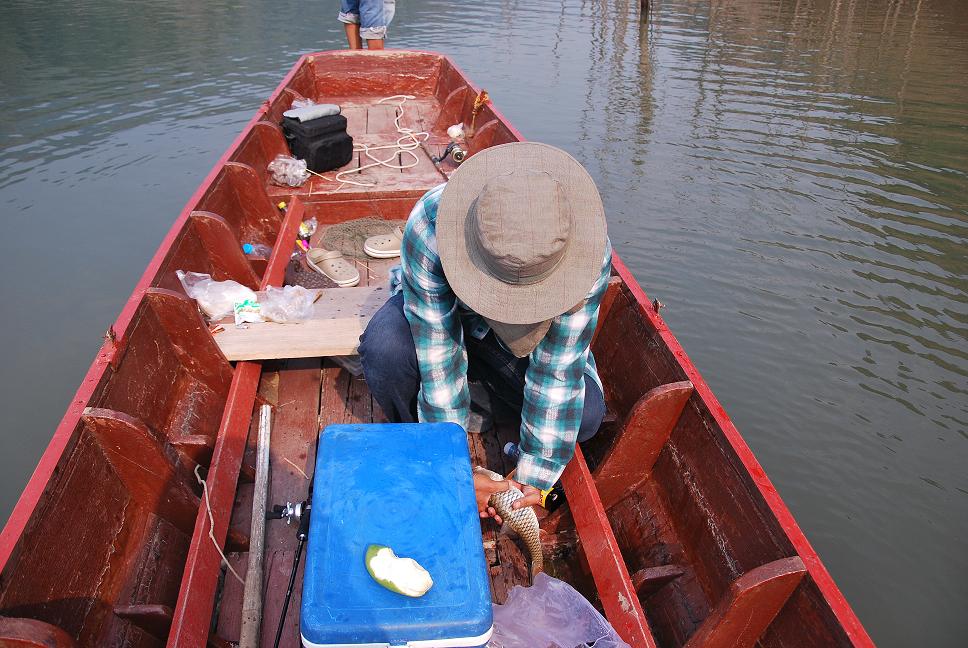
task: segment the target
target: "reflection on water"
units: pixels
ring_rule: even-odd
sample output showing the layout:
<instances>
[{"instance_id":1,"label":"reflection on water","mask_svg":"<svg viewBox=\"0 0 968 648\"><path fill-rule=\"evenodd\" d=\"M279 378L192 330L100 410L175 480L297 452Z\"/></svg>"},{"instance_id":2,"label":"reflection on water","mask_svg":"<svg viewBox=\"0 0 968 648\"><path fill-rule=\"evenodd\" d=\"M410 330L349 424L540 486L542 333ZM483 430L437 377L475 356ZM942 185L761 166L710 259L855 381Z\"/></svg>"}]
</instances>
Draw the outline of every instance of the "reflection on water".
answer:
<instances>
[{"instance_id":1,"label":"reflection on water","mask_svg":"<svg viewBox=\"0 0 968 648\"><path fill-rule=\"evenodd\" d=\"M648 292L667 304L666 318L726 406L879 646L961 646L968 600L968 470L968 296L968 73L968 9L955 0L653 0L649 20L640 20L638 0L410 1L399 5L391 45L445 51L483 87L527 137L565 147L589 167L604 194L613 242ZM322 3L21 1L5 5L0 35L0 201L5 224L0 273L7 351L2 371L2 508L9 511L113 318L171 222L210 167L300 52L343 46L334 8Z\"/></svg>"}]
</instances>

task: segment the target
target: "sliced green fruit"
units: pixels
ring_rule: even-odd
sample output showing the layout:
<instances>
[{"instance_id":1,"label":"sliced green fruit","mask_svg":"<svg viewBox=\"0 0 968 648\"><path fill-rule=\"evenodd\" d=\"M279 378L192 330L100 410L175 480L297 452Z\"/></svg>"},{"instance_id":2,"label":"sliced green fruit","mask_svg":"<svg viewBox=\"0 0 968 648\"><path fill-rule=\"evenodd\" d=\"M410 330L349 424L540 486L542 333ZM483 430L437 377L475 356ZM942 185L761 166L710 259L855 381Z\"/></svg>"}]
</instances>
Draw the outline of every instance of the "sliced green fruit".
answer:
<instances>
[{"instance_id":1,"label":"sliced green fruit","mask_svg":"<svg viewBox=\"0 0 968 648\"><path fill-rule=\"evenodd\" d=\"M398 557L391 548L382 545L372 544L367 547L365 558L365 563L368 572L373 579L382 586L396 593L415 598L424 595L434 584L429 572L411 558Z\"/></svg>"}]
</instances>

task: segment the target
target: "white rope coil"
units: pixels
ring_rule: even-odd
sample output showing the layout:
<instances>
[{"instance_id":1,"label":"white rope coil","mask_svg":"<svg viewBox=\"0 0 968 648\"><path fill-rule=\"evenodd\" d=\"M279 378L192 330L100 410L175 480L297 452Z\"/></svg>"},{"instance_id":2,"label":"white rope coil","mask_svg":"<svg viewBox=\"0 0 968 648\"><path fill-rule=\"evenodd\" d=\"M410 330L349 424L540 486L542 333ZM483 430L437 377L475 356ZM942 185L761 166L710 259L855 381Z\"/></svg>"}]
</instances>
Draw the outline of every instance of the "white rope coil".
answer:
<instances>
[{"instance_id":1,"label":"white rope coil","mask_svg":"<svg viewBox=\"0 0 968 648\"><path fill-rule=\"evenodd\" d=\"M354 144L354 153L363 153L371 162L357 168L341 170L332 179L317 173L312 174L328 181L339 182L340 186L333 192L339 191L346 185L353 185L363 187L375 187L378 183L348 179L353 174L359 174L367 169L381 166L395 170L403 170L415 167L419 164L419 156L413 152L429 139L429 133L404 127L400 123L404 113L404 105L407 101L416 97L412 95L394 95L378 100L378 104L396 101L396 106L394 123L399 136L395 143L382 145ZM389 157L382 159L373 153L377 151L390 151ZM413 159L407 162L398 161L398 156L405 155Z\"/></svg>"}]
</instances>

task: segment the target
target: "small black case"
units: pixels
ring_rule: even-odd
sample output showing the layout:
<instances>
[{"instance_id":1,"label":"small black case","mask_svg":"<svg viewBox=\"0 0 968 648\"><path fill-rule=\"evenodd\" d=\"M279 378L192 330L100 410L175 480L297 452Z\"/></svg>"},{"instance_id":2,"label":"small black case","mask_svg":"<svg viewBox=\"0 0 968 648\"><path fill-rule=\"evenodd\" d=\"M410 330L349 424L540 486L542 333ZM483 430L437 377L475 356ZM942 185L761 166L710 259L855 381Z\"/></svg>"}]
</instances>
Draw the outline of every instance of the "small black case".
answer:
<instances>
[{"instance_id":1,"label":"small black case","mask_svg":"<svg viewBox=\"0 0 968 648\"><path fill-rule=\"evenodd\" d=\"M353 158L353 138L346 133L347 121L343 115L330 115L304 122L287 117L283 118L282 128L291 152L294 157L305 160L309 169L316 172L330 171L342 167Z\"/></svg>"}]
</instances>

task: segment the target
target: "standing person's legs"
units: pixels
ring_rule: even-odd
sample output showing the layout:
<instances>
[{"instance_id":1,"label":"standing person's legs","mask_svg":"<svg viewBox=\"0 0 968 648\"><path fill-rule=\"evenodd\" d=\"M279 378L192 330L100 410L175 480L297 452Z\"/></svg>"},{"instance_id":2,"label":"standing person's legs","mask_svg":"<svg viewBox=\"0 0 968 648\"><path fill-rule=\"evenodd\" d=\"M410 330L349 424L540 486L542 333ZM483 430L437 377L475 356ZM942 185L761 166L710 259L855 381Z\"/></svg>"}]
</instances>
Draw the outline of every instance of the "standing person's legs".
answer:
<instances>
[{"instance_id":1,"label":"standing person's legs","mask_svg":"<svg viewBox=\"0 0 968 648\"><path fill-rule=\"evenodd\" d=\"M395 13L395 0L358 0L360 4L360 37L365 40L368 49L383 49L388 27Z\"/></svg>"},{"instance_id":2,"label":"standing person's legs","mask_svg":"<svg viewBox=\"0 0 968 648\"><path fill-rule=\"evenodd\" d=\"M492 393L513 408L520 412L523 405L523 396L526 372L529 364L529 358L517 358L500 344L492 330L482 341L465 334L468 352L469 373L471 377L483 381ZM582 442L588 440L597 433L606 412L604 397L597 383L586 374L584 378L585 382L585 395L582 419L578 433L578 441Z\"/></svg>"},{"instance_id":3,"label":"standing person's legs","mask_svg":"<svg viewBox=\"0 0 968 648\"><path fill-rule=\"evenodd\" d=\"M400 423L417 422L417 396L420 384L420 377L414 342L408 321L403 313L403 294L399 293L389 299L373 316L362 335L359 350L365 378L372 395L383 410L389 421Z\"/></svg>"},{"instance_id":4,"label":"standing person's legs","mask_svg":"<svg viewBox=\"0 0 968 648\"><path fill-rule=\"evenodd\" d=\"M360 49L362 46L360 35L360 0L341 0L341 8L337 19L344 24L345 31L347 38L349 49Z\"/></svg>"}]
</instances>

